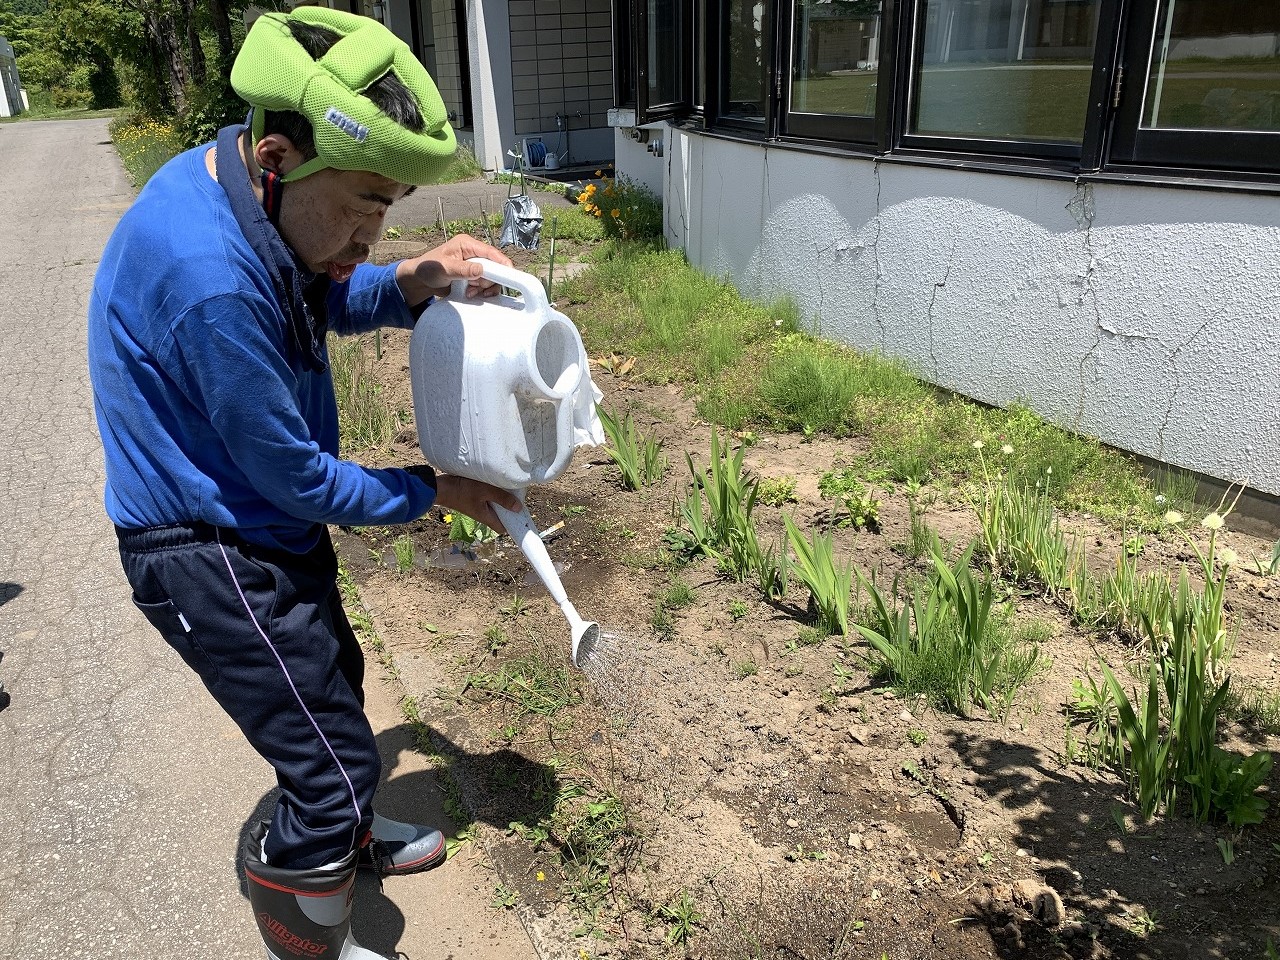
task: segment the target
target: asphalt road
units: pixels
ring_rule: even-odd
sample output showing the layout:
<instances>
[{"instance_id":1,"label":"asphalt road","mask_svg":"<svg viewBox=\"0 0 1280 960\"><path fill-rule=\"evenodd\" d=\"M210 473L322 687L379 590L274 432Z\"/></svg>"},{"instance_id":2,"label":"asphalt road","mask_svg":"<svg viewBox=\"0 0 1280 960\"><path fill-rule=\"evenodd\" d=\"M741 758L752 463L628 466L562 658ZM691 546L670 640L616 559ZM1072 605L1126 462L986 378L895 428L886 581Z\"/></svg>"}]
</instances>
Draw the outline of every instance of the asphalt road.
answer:
<instances>
[{"instance_id":1,"label":"asphalt road","mask_svg":"<svg viewBox=\"0 0 1280 960\"><path fill-rule=\"evenodd\" d=\"M86 307L99 254L133 194L109 140L106 120L0 123L0 654L0 678L13 700L0 717L0 953L16 958L260 958L264 953L237 876L235 853L242 830L272 803L273 774L131 604L102 502L103 469L86 369ZM517 924L487 908L493 882L477 852L421 876L387 879L385 896L369 878L358 887L356 931L366 946L413 956L532 957L533 951ZM440 815L433 773L409 750L391 690L370 682L370 710L392 781L380 810L390 817L434 819Z\"/></svg>"}]
</instances>

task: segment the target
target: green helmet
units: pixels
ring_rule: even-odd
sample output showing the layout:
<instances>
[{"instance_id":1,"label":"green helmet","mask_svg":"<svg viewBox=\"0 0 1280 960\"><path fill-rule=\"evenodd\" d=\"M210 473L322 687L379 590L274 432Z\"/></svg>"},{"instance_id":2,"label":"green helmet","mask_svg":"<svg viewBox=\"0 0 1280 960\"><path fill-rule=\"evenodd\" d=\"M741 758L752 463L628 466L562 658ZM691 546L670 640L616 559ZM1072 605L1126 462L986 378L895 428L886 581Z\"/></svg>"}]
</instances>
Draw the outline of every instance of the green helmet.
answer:
<instances>
[{"instance_id":1,"label":"green helmet","mask_svg":"<svg viewBox=\"0 0 1280 960\"><path fill-rule=\"evenodd\" d=\"M265 111L294 111L311 122L317 155L282 178L292 182L324 168L369 171L408 185L434 183L456 151L455 135L446 120L446 109L433 80L405 43L380 23L368 18L322 7L303 6L288 14L265 13L255 21L232 68L231 83L237 94L253 106L253 135L255 143L263 136ZM426 126L416 134L385 115L363 92L391 71L413 95ZM342 36L320 59L314 60L288 29L290 19L332 30Z\"/></svg>"}]
</instances>

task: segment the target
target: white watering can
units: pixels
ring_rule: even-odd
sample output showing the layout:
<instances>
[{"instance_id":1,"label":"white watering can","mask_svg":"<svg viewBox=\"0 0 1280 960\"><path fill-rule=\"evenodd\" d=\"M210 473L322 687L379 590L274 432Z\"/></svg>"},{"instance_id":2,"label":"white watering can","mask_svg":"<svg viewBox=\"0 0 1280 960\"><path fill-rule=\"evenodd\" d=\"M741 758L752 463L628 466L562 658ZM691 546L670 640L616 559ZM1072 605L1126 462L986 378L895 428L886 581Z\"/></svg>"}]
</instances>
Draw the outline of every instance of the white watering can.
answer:
<instances>
[{"instance_id":1,"label":"white watering can","mask_svg":"<svg viewBox=\"0 0 1280 960\"><path fill-rule=\"evenodd\" d=\"M416 424L423 458L438 469L513 491L523 502L527 486L554 480L566 470L577 446L603 443L604 434L594 407L600 396L590 378L588 361L579 333L566 316L551 308L540 281L533 276L479 257L485 278L522 293L522 300L506 296L473 299L466 297L467 280L455 280L448 297L430 304L415 326L410 344L410 370ZM532 565L571 626L573 664L584 667L601 634L598 623L584 621L569 600L527 509L513 513L493 504L497 515Z\"/></svg>"}]
</instances>

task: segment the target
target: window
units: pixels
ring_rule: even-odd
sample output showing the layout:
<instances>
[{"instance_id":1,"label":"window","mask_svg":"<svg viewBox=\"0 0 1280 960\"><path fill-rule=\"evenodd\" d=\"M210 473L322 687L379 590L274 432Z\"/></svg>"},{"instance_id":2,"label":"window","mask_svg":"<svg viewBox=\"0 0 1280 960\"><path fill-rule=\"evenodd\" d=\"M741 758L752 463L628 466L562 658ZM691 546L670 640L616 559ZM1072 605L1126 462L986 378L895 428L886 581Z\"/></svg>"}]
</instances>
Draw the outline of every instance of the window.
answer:
<instances>
[{"instance_id":1,"label":"window","mask_svg":"<svg viewBox=\"0 0 1280 960\"><path fill-rule=\"evenodd\" d=\"M1100 0L920 0L915 28L916 66L912 86L908 135L991 142L966 145L968 149L1010 151L1009 142L1026 145L1011 149L1032 156L1078 156L1083 142L1092 79Z\"/></svg>"},{"instance_id":2,"label":"window","mask_svg":"<svg viewBox=\"0 0 1280 960\"><path fill-rule=\"evenodd\" d=\"M615 34L638 39L631 50L618 45L620 78L632 62L639 119L692 118L708 126L759 138L869 147L881 152L1017 163L1074 173L1142 167L1167 175L1181 171L1196 176L1280 171L1280 0L684 0L615 0L615 17L630 18Z\"/></svg>"},{"instance_id":3,"label":"window","mask_svg":"<svg viewBox=\"0 0 1280 960\"><path fill-rule=\"evenodd\" d=\"M614 0L615 106L635 106L637 125L688 114L692 106L692 79L693 75L692 38L693 23L690 6L678 0Z\"/></svg>"},{"instance_id":4,"label":"window","mask_svg":"<svg viewBox=\"0 0 1280 960\"><path fill-rule=\"evenodd\" d=\"M882 85L880 74L882 42L887 27L882 0L795 0L790 25L788 110L785 133L792 136L875 142L875 122Z\"/></svg>"},{"instance_id":5,"label":"window","mask_svg":"<svg viewBox=\"0 0 1280 960\"><path fill-rule=\"evenodd\" d=\"M724 5L721 54L724 67L719 115L726 119L763 126L768 115L769 77L772 72L771 47L768 34L770 25L768 6L755 0L726 0Z\"/></svg>"},{"instance_id":6,"label":"window","mask_svg":"<svg viewBox=\"0 0 1280 960\"><path fill-rule=\"evenodd\" d=\"M1115 152L1118 159L1175 166L1280 171L1280 3L1251 0L1143 0L1134 14L1141 19L1126 53L1132 79L1126 83L1117 124Z\"/></svg>"}]
</instances>

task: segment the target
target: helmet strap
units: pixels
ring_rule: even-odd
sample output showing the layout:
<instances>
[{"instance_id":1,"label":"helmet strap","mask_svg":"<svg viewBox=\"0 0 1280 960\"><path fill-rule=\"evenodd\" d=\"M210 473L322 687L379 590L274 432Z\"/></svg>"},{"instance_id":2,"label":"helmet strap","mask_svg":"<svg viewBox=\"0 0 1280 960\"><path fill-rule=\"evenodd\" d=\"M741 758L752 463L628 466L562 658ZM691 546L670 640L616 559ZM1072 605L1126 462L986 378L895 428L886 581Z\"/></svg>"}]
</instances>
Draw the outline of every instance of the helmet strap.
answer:
<instances>
[{"instance_id":1,"label":"helmet strap","mask_svg":"<svg viewBox=\"0 0 1280 960\"><path fill-rule=\"evenodd\" d=\"M260 176L263 193L263 206L271 223L278 228L283 191L283 179L275 170L263 169Z\"/></svg>"}]
</instances>

